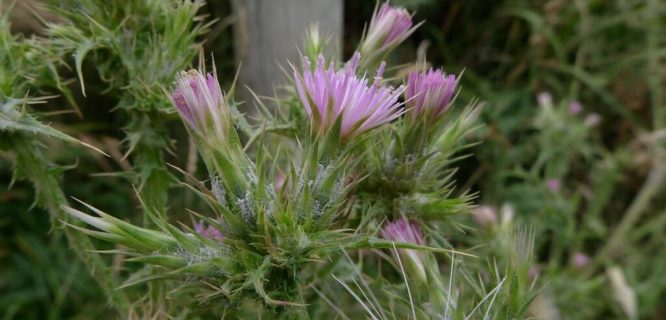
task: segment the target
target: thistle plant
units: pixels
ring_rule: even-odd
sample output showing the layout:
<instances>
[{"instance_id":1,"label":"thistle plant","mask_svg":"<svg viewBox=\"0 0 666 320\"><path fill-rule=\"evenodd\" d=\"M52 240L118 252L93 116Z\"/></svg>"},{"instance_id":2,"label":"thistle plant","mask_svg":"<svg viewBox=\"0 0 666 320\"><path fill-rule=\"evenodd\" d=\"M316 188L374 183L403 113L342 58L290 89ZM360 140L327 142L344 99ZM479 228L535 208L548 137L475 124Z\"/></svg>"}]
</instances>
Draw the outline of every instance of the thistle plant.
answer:
<instances>
[{"instance_id":1,"label":"thistle plant","mask_svg":"<svg viewBox=\"0 0 666 320\"><path fill-rule=\"evenodd\" d=\"M13 180L27 180L35 187L35 205L46 209L53 227L64 234L70 246L95 276L98 283L115 307L122 311L128 308L129 301L123 293L113 291L119 284L112 271L99 254L93 251L94 247L90 239L71 229L63 229L61 221L74 224L74 220L62 211L60 206L67 205L68 201L62 186L62 174L66 167L53 162L47 157L42 141L46 138L53 138L70 143L86 146L97 152L101 151L73 137L42 123L29 107L46 103L51 96L42 96L39 92L39 86L46 84L56 87L59 81L51 52L43 48L41 43L33 39L28 39L10 34L9 11L0 14L0 43L4 49L0 57L5 62L0 69L0 151L12 153L14 157ZM44 64L36 64L25 58L41 59ZM31 82L35 78L41 79L41 83ZM63 87L64 95L70 94Z\"/></svg>"},{"instance_id":2,"label":"thistle plant","mask_svg":"<svg viewBox=\"0 0 666 320\"><path fill-rule=\"evenodd\" d=\"M662 14L666 5L656 0L627 0L614 3L581 0L568 7L557 1L448 2L431 0L378 2L346 1L344 56L329 55L329 38L314 25L305 31L304 44L275 97L237 101L231 34L226 27L252 10L233 16L228 1L134 0L123 1L71 0L19 1L0 0L0 173L9 189L0 191L0 314L7 319L111 318L192 319L224 318L527 319L663 318L666 270L664 235L664 127ZM40 17L28 19L18 10L27 7ZM32 21L31 28L9 26L12 21ZM364 11L369 19L365 25L356 18ZM242 113L254 103L259 113Z\"/></svg>"},{"instance_id":3,"label":"thistle plant","mask_svg":"<svg viewBox=\"0 0 666 320\"><path fill-rule=\"evenodd\" d=\"M65 7L53 10L71 19L67 24L48 26L55 56L75 55L74 62L82 93L86 92L83 60L92 62L103 83L119 96L118 106L129 119L125 129L128 153L134 155L130 176L145 221L141 223L122 212L107 213L80 199L73 207L59 195L49 208L71 237L86 235L114 245L111 250L98 250L129 263L118 275L126 280L115 288L115 274L100 278L121 317L245 317L250 309L258 317L289 319L345 315L325 296L336 293L340 301L357 301L368 313L385 315L395 309L398 317L453 319L476 315L477 310L521 318L531 298L528 276L534 235L507 222L501 229L504 248L510 252L480 284L470 274L475 270L463 270L464 277L456 277L456 263L480 258L448 241L450 228L465 228L451 217L471 212L472 193L455 189L454 166L476 129L479 107L474 100L466 106L455 106L460 76L448 75L441 69L412 73L405 79L384 75L391 70L383 59L417 28L408 10L383 3L373 15L366 34L353 55L343 66L322 54L325 42L311 29L301 68L293 67L293 82L287 86L287 96L279 97L281 110L260 113L257 121L249 121L237 108L233 86L224 92L214 64L209 74L202 58L198 70L186 67L198 51L193 46L194 38L208 27L194 22L200 2L179 2L170 7L162 3L136 0L106 13L102 4L88 0L81 3L93 13L85 19L65 10L75 4L64 0ZM202 161L206 172L198 174L172 165L169 173L164 154L173 148L165 127L172 114L179 116ZM199 198L206 208L188 208L189 222L169 206L167 193L178 175L182 187ZM128 10L159 15L167 22L146 24L134 14L119 25L117 17ZM150 42L153 47L138 48L111 30L135 32L133 40ZM508 292L498 307L482 304L501 292ZM350 283L374 300L370 309ZM354 277L343 277L345 270L365 280L362 288ZM154 63L149 69L160 73L142 72L141 63ZM466 284L474 287L471 292L461 290ZM91 268L105 262L96 259Z\"/></svg>"}]
</instances>

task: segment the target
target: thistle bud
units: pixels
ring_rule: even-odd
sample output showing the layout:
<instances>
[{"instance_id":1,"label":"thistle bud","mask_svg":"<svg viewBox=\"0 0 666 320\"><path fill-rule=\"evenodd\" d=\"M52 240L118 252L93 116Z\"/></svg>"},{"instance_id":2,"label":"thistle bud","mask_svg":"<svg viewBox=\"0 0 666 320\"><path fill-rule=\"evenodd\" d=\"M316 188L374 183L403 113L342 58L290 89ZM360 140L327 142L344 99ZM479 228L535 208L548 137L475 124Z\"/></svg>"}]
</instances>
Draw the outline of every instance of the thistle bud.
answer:
<instances>
[{"instance_id":1,"label":"thistle bud","mask_svg":"<svg viewBox=\"0 0 666 320\"><path fill-rule=\"evenodd\" d=\"M307 30L304 43L304 48L305 54L308 58L312 59L316 59L318 55L323 53L325 45L327 41L323 41L319 31L319 27L316 23L311 25Z\"/></svg>"},{"instance_id":2,"label":"thistle bud","mask_svg":"<svg viewBox=\"0 0 666 320\"><path fill-rule=\"evenodd\" d=\"M485 206L480 206L473 212L473 217L477 224L482 227L490 227L497 224L497 212L495 208L489 206L483 205Z\"/></svg>"},{"instance_id":3,"label":"thistle bud","mask_svg":"<svg viewBox=\"0 0 666 320\"><path fill-rule=\"evenodd\" d=\"M170 96L170 100L175 107L179 115L186 124L190 130L206 140L213 139L212 143L225 141L230 120L229 112L216 75L211 73L205 75L195 69L181 73L176 80L174 88Z\"/></svg>"},{"instance_id":4,"label":"thistle bud","mask_svg":"<svg viewBox=\"0 0 666 320\"><path fill-rule=\"evenodd\" d=\"M406 9L399 7L394 7L384 2L374 13L372 17L368 28L360 47L360 51L364 56L381 55L394 48L404 41L415 29L413 27L412 17Z\"/></svg>"},{"instance_id":5,"label":"thistle bud","mask_svg":"<svg viewBox=\"0 0 666 320\"><path fill-rule=\"evenodd\" d=\"M388 240L410 243L421 245L425 244L420 227L416 224L404 218L401 218L385 225L381 232L382 237ZM426 274L424 262L424 258L421 253L411 249L399 249L397 251L408 270L420 280L424 282L426 281Z\"/></svg>"},{"instance_id":6,"label":"thistle bud","mask_svg":"<svg viewBox=\"0 0 666 320\"><path fill-rule=\"evenodd\" d=\"M281 172L278 171L276 174L274 184L275 191L279 193L285 191L283 192L287 192L289 191L289 187L288 185L290 181L288 180L290 180L286 175Z\"/></svg>"},{"instance_id":7,"label":"thistle bud","mask_svg":"<svg viewBox=\"0 0 666 320\"><path fill-rule=\"evenodd\" d=\"M205 227L204 223L201 221L197 223L195 223L194 228L197 233L202 236L206 238L213 239L220 241L224 240L224 236L221 231L211 225L207 227Z\"/></svg>"},{"instance_id":8,"label":"thistle bud","mask_svg":"<svg viewBox=\"0 0 666 320\"><path fill-rule=\"evenodd\" d=\"M560 180L553 178L552 179L548 179L547 184L547 188L552 192L559 192L561 188L561 184Z\"/></svg>"},{"instance_id":9,"label":"thistle bud","mask_svg":"<svg viewBox=\"0 0 666 320\"><path fill-rule=\"evenodd\" d=\"M253 164L244 152L239 138L233 126L230 110L221 89L215 72L204 74L195 69L185 72L181 72L175 82L170 98L178 113L187 127L189 132L197 143L199 151L208 169L210 176L214 178L219 177L221 184L213 186L216 195L222 195L224 191L221 187L231 191L238 199L244 197L249 184L247 172L253 172ZM226 201L223 197L217 197L220 202Z\"/></svg>"},{"instance_id":10,"label":"thistle bud","mask_svg":"<svg viewBox=\"0 0 666 320\"><path fill-rule=\"evenodd\" d=\"M582 269L589 265L590 261L590 257L587 255L581 252L576 252L571 258L571 266L572 266L576 269Z\"/></svg>"},{"instance_id":11,"label":"thistle bud","mask_svg":"<svg viewBox=\"0 0 666 320\"><path fill-rule=\"evenodd\" d=\"M540 106L544 108L552 108L553 104L552 95L548 92L542 92L537 95L537 101L539 105Z\"/></svg>"},{"instance_id":12,"label":"thistle bud","mask_svg":"<svg viewBox=\"0 0 666 320\"><path fill-rule=\"evenodd\" d=\"M568 111L570 115L576 115L583 111L583 106L581 102L576 100L574 100L569 104Z\"/></svg>"},{"instance_id":13,"label":"thistle bud","mask_svg":"<svg viewBox=\"0 0 666 320\"><path fill-rule=\"evenodd\" d=\"M595 127L601 123L601 117L599 114L595 113L591 113L585 118L584 123L586 126L590 128Z\"/></svg>"},{"instance_id":14,"label":"thistle bud","mask_svg":"<svg viewBox=\"0 0 666 320\"><path fill-rule=\"evenodd\" d=\"M426 72L413 72L409 74L407 82L407 88L404 95L407 107L412 118L422 115L428 118L437 118L448 108L454 95L458 81L456 75L448 75L440 69L435 70L431 69Z\"/></svg>"}]
</instances>

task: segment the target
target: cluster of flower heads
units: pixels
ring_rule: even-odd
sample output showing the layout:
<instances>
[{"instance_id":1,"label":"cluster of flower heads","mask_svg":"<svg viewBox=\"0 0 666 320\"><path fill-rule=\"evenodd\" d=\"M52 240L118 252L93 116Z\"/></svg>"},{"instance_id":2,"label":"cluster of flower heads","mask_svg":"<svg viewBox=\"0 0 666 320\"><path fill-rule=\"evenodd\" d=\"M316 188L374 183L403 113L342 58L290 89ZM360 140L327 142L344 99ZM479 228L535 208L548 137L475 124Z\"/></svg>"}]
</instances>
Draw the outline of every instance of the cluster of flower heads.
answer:
<instances>
[{"instance_id":1,"label":"cluster of flower heads","mask_svg":"<svg viewBox=\"0 0 666 320\"><path fill-rule=\"evenodd\" d=\"M303 58L304 63L303 72L293 69L296 89L303 106L310 118L311 126L319 133L331 131L339 122L339 135L342 140L347 140L398 118L407 111L413 118L422 115L438 119L449 106L455 94L458 78L454 75L448 75L440 69L409 73L407 84L396 88L383 85L382 80L385 64L381 63L372 84L365 76L357 75L361 54L356 52L343 68L337 70L334 63L326 63L325 56L319 55L314 69L307 58ZM192 131L204 137L214 136L223 142L229 126L230 116L217 77L214 73L205 75L195 69L179 74L170 98L179 115ZM361 52L368 52L390 48L400 44L414 29L411 15L403 8L395 8L384 2L375 12L360 48ZM424 244L419 227L404 219L387 224L381 234L385 239ZM217 229L197 224L194 229L200 234L209 238L222 239L222 235ZM403 93L406 107L398 100Z\"/></svg>"},{"instance_id":2,"label":"cluster of flower heads","mask_svg":"<svg viewBox=\"0 0 666 320\"><path fill-rule=\"evenodd\" d=\"M409 75L406 88L402 86L396 88L382 86L381 82L385 64L380 65L373 84L369 84L368 79L356 75L360 54L356 52L344 69L336 71L332 63L327 67L323 56L319 57L316 67L312 71L309 60L304 58L304 72L300 75L295 69L294 76L297 91L305 109L320 130L325 131L331 128L339 119L341 123L340 134L342 138L350 138L398 118L405 110L398 100L403 91L407 107L411 115L428 115L437 118L447 109L455 93L458 80L455 75L448 75L441 70L430 70L426 72L413 72Z\"/></svg>"}]
</instances>

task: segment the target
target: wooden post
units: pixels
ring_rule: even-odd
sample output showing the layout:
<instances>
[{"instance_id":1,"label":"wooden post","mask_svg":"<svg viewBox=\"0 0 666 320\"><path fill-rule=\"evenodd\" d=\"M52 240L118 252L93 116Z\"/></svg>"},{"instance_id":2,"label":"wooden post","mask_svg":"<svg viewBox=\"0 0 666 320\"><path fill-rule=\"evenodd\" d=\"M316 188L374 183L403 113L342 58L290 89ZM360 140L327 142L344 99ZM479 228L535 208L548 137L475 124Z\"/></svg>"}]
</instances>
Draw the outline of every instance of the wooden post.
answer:
<instances>
[{"instance_id":1,"label":"wooden post","mask_svg":"<svg viewBox=\"0 0 666 320\"><path fill-rule=\"evenodd\" d=\"M302 47L306 30L313 23L318 23L321 36L330 36L329 54L340 58L343 28L343 0L234 0L233 5L236 17L236 23L234 27L236 58L238 62L242 62L239 79L241 85L239 92L240 98L252 105L252 98L242 86L247 85L259 96L274 96L274 86L286 83L285 75L280 66L290 72L289 61L299 67L301 62L298 52Z\"/></svg>"}]
</instances>

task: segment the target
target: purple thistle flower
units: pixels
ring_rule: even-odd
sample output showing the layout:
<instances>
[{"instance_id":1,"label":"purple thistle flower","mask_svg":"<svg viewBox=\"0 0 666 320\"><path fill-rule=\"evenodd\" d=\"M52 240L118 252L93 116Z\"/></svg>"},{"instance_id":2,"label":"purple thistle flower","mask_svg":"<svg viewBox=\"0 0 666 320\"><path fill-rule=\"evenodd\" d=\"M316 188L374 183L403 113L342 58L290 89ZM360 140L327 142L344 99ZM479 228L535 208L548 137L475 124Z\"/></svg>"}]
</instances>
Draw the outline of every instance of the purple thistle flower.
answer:
<instances>
[{"instance_id":1,"label":"purple thistle flower","mask_svg":"<svg viewBox=\"0 0 666 320\"><path fill-rule=\"evenodd\" d=\"M388 240L390 240L416 244L421 245L425 244L420 227L416 224L411 223L410 221L405 218L401 218L385 225L381 232L382 237Z\"/></svg>"},{"instance_id":2,"label":"purple thistle flower","mask_svg":"<svg viewBox=\"0 0 666 320\"><path fill-rule=\"evenodd\" d=\"M497 224L497 210L491 206L483 205L476 208L473 213L473 217L477 224L482 227L489 227Z\"/></svg>"},{"instance_id":3,"label":"purple thistle flower","mask_svg":"<svg viewBox=\"0 0 666 320\"><path fill-rule=\"evenodd\" d=\"M537 265L531 265L529 269L528 270L528 278L530 281L534 281L541 273L541 268Z\"/></svg>"},{"instance_id":4,"label":"purple thistle flower","mask_svg":"<svg viewBox=\"0 0 666 320\"><path fill-rule=\"evenodd\" d=\"M591 128L596 126L600 124L602 119L600 115L596 113L591 113L585 118L584 123L586 126Z\"/></svg>"},{"instance_id":5,"label":"purple thistle flower","mask_svg":"<svg viewBox=\"0 0 666 320\"><path fill-rule=\"evenodd\" d=\"M568 107L569 114L574 115L576 115L583 111L583 106L581 102L576 100L573 100L569 105L569 109Z\"/></svg>"},{"instance_id":6,"label":"purple thistle flower","mask_svg":"<svg viewBox=\"0 0 666 320\"><path fill-rule=\"evenodd\" d=\"M574 268L578 269L582 269L586 267L590 262L590 258L589 256L585 254L580 252L576 252L571 258L571 264Z\"/></svg>"},{"instance_id":7,"label":"purple thistle flower","mask_svg":"<svg viewBox=\"0 0 666 320\"><path fill-rule=\"evenodd\" d=\"M414 31L411 14L405 9L400 7L393 7L386 2L381 5L378 11L376 9L372 17L366 34L360 48L361 52L368 54L373 52L385 50L396 46L402 42Z\"/></svg>"},{"instance_id":8,"label":"purple thistle flower","mask_svg":"<svg viewBox=\"0 0 666 320\"><path fill-rule=\"evenodd\" d=\"M226 109L226 105L217 77L214 73L209 73L204 76L200 71L194 69L186 72L181 72L175 82L175 86L170 96L171 101L183 120L195 133L204 134L210 129L220 138L224 138L228 126L229 116Z\"/></svg>"},{"instance_id":9,"label":"purple thistle flower","mask_svg":"<svg viewBox=\"0 0 666 320\"><path fill-rule=\"evenodd\" d=\"M561 188L561 184L560 180L554 178L547 180L547 186L550 191L555 192L559 192Z\"/></svg>"},{"instance_id":10,"label":"purple thistle flower","mask_svg":"<svg viewBox=\"0 0 666 320\"><path fill-rule=\"evenodd\" d=\"M548 92L542 92L537 95L537 100L538 104L542 107L551 107L553 103L552 99L552 95Z\"/></svg>"},{"instance_id":11,"label":"purple thistle flower","mask_svg":"<svg viewBox=\"0 0 666 320\"><path fill-rule=\"evenodd\" d=\"M420 227L416 224L412 223L405 218L401 218L393 222L386 224L381 231L381 235L384 239L421 245L425 244ZM402 258L406 260L408 266L410 266L419 278L424 281L426 280L426 274L423 259L420 253L411 249L399 249L398 252Z\"/></svg>"},{"instance_id":12,"label":"purple thistle flower","mask_svg":"<svg viewBox=\"0 0 666 320\"><path fill-rule=\"evenodd\" d=\"M220 241L224 241L224 235L216 228L212 226L205 227L203 222L201 221L197 223L195 223L194 228L197 233L206 238L213 239Z\"/></svg>"},{"instance_id":13,"label":"purple thistle flower","mask_svg":"<svg viewBox=\"0 0 666 320\"><path fill-rule=\"evenodd\" d=\"M284 174L280 171L278 170L275 177L274 185L275 191L279 193L283 191L288 192L289 190L289 185L290 179Z\"/></svg>"},{"instance_id":14,"label":"purple thistle flower","mask_svg":"<svg viewBox=\"0 0 666 320\"><path fill-rule=\"evenodd\" d=\"M419 115L434 116L436 117L440 115L446 110L454 95L458 80L455 75L448 75L440 69L434 70L432 68L426 72L411 72L408 77L407 84L407 88L404 95L410 114L414 116Z\"/></svg>"},{"instance_id":15,"label":"purple thistle flower","mask_svg":"<svg viewBox=\"0 0 666 320\"><path fill-rule=\"evenodd\" d=\"M339 118L341 122L340 135L343 140L354 137L364 132L391 121L399 117L402 113L398 99L404 90L404 86L394 88L381 86L381 78L384 68L384 63L380 66L373 84L369 85L366 77L356 77L356 70L360 57L360 53L355 53L344 69L336 71L332 63L326 67L324 57L319 55L316 68L312 72L308 58L304 58L304 70L302 76L294 69L294 79L299 96L309 116L321 132L331 129Z\"/></svg>"}]
</instances>

